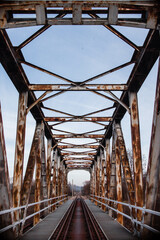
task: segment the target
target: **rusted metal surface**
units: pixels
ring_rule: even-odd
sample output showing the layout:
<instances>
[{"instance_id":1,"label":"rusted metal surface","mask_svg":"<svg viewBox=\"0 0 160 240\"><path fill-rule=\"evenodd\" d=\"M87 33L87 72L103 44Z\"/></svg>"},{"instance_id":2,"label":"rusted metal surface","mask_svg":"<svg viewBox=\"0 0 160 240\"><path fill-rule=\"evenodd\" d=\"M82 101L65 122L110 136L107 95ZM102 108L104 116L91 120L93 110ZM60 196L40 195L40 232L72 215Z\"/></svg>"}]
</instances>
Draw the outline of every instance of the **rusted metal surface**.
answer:
<instances>
[{"instance_id":1,"label":"rusted metal surface","mask_svg":"<svg viewBox=\"0 0 160 240\"><path fill-rule=\"evenodd\" d=\"M97 156L97 160L96 173L96 181L97 195L100 196L100 183L101 185L100 176L100 166L101 168L100 163L100 156Z\"/></svg>"},{"instance_id":2,"label":"rusted metal surface","mask_svg":"<svg viewBox=\"0 0 160 240\"><path fill-rule=\"evenodd\" d=\"M91 192L103 197L105 193L108 198L115 199L116 193L116 182L117 184L117 199L121 199L121 183L120 168L122 164L130 202L134 204L136 199L137 206L143 206L141 154L139 131L138 108L136 95L159 55L160 46L159 45L159 31L154 30L150 30L144 42L143 46L138 46L110 25L139 27L142 28L159 29L160 25L160 12L159 3L155 1L108 1L88 0L79 2L68 0L67 2L63 1L55 1L43 2L43 4L39 1L23 1L23 5L19 2L9 2L7 1L0 3L0 27L7 28L28 26L45 25L37 31L18 46L13 46L5 30L0 29L0 61L20 94L28 91L28 105L26 100L27 113L31 112L36 121L43 121L45 130L45 136L52 141L53 145L48 143L47 164L47 181L46 177L45 154L43 150L44 146L44 132L41 134L40 146L36 147L36 152L31 147L30 162L36 154L37 164L36 194L35 199L40 199L40 181L42 182L43 196L45 198L50 196L50 191L52 191L52 196L57 196L64 192L67 185L67 172L76 169L84 169L90 172L91 176ZM28 44L51 26L52 25L62 25L70 24L83 25L102 25L130 46L135 50L129 61L91 77L81 82L77 82L26 61L21 49ZM78 116L49 107L44 106L45 102L54 97L59 96L67 91L88 91L101 97L106 100L111 100L112 105L104 109L97 109L93 112ZM115 133L112 134L113 121L118 119L119 123L127 111L131 116L132 140L134 160L135 182L135 194L122 132L120 126L116 125ZM63 81L68 84L31 84L27 77L23 68L23 64ZM126 84L87 84L106 75L133 65L130 75ZM72 132L67 129L67 131L54 127L68 122L91 123L97 124L104 128L78 134ZM24 145L22 143L20 164L15 163L18 167L15 179L21 179L14 183L14 195L17 188L16 196L18 197L17 207L20 203L20 193L22 182L22 175L23 157ZM24 184L21 197L24 195L24 201L28 201L27 199L29 195L31 180L33 172L31 168L34 164L34 159L27 171L28 178L24 179ZM86 144L80 145L63 143L62 140L66 141L66 138L71 138L67 141L74 141L75 138L88 138L95 139L94 145L90 144ZM43 113L42 109L49 110L61 114L60 117L48 117ZM57 148L54 158L54 164L53 173L51 174L51 146L54 150ZM111 109L115 110L112 115L104 114L103 118L95 115ZM112 161L110 161L109 139L113 138L112 150ZM106 163L102 160L101 151L106 148ZM64 150L68 148L84 148L84 152L78 151ZM42 91L45 91L38 99L33 91ZM122 91L121 97L118 97L110 91ZM159 133L159 121L155 127L156 137ZM141 221L141 211L138 210L137 219ZM25 18L24 15L31 15L36 14L33 18ZM23 126L25 130L25 114L22 114L23 120ZM118 221L123 223L118 213ZM52 189L50 189L51 176L52 176ZM104 187L105 180L106 182L106 194ZM17 210L17 221L20 216ZM19 138L23 143L25 135L23 133L23 140ZM93 149L85 152L85 148ZM40 220L38 215L35 223ZM105 164L106 166L106 181L105 178ZM105 134L98 134L101 130ZM122 206L118 203L118 210ZM48 17L54 14L57 17ZM128 93L130 93L130 98L128 101ZM49 95L50 91L56 91ZM19 140L15 143L19 146ZM108 16L104 18L104 13ZM140 16L138 19L136 13ZM51 114L47 116L56 116ZM159 152L154 149L153 152ZM105 91L104 95L101 91ZM19 131L23 132L23 128ZM60 134L56 134L58 130ZM87 157L80 157L84 155ZM14 203L16 207L15 199Z\"/></svg>"},{"instance_id":3,"label":"rusted metal surface","mask_svg":"<svg viewBox=\"0 0 160 240\"><path fill-rule=\"evenodd\" d=\"M47 139L47 165L46 174L47 186L48 200L51 196L51 174L52 162L52 158L51 156L52 150L51 151L52 146L52 139ZM51 210L50 208L49 211Z\"/></svg>"},{"instance_id":4,"label":"rusted metal surface","mask_svg":"<svg viewBox=\"0 0 160 240\"><path fill-rule=\"evenodd\" d=\"M57 149L54 154L53 159L52 166L53 170L52 185L52 191L51 189L52 193L52 198L57 196L56 189L57 175L56 177L57 162ZM55 205L52 206L52 211L55 210ZM56 201L54 200L51 202L53 203Z\"/></svg>"},{"instance_id":5,"label":"rusted metal surface","mask_svg":"<svg viewBox=\"0 0 160 240\"><path fill-rule=\"evenodd\" d=\"M26 92L24 92L19 95L18 115L17 120L17 133L16 138L15 155L14 166L13 185L13 207L19 207L20 205L21 194L21 190L23 179L23 172L24 152L25 141L26 115L26 111L27 105L28 93ZM19 211L18 211L14 213L14 219L15 221L19 220ZM18 233L18 227L16 227L15 231L17 235Z\"/></svg>"},{"instance_id":6,"label":"rusted metal surface","mask_svg":"<svg viewBox=\"0 0 160 240\"><path fill-rule=\"evenodd\" d=\"M130 92L129 98L130 98L131 119L131 126L132 144L133 158L134 170L134 174L135 194L135 199L136 205L142 207L143 205L143 178L142 165L141 146L140 139L139 120L138 105L137 94L134 92ZM141 210L137 210L137 218L140 222L142 218L142 212Z\"/></svg>"},{"instance_id":7,"label":"rusted metal surface","mask_svg":"<svg viewBox=\"0 0 160 240\"><path fill-rule=\"evenodd\" d=\"M156 1L138 1L138 5L136 1L82 1L79 3L71 0L66 2L62 1L52 1L43 3L40 1L23 1L23 4L25 4L25 9L23 5L6 1L1 3L2 8L3 6L3 11L1 15L0 27L5 28L11 28L27 26L33 26L45 24L52 25L76 25L85 25L114 24L122 26L134 27L147 28L158 28L159 24L158 19L159 7L159 3ZM83 14L87 15L99 13L100 17L101 18L95 19L84 18ZM33 13L37 15L30 19L23 17L23 14L33 14ZM59 18L55 17L49 18L47 14L55 14L59 14ZM18 13L22 15L20 19L14 18L14 13ZM63 18L63 14L72 14L72 18ZM136 12L142 15L140 19L136 17ZM107 20L102 14L106 12L108 16ZM120 13L123 13L123 18L118 17ZM131 15L129 19L125 16L127 14ZM103 11L103 7L107 8L107 11L105 8ZM101 12L99 9L100 6ZM60 9L56 7L60 7Z\"/></svg>"},{"instance_id":8,"label":"rusted metal surface","mask_svg":"<svg viewBox=\"0 0 160 240\"><path fill-rule=\"evenodd\" d=\"M40 132L39 127L37 124L36 126L34 135L30 152L28 161L26 170L25 175L23 182L21 193L21 204L22 206L25 205L27 206L29 202L30 193L32 184L33 177L35 165L36 159L36 149L38 149L39 140L39 136ZM21 226L21 234L23 233L24 223L25 225L25 220L27 212L27 208L25 208L21 213L21 218L23 218L24 219Z\"/></svg>"},{"instance_id":9,"label":"rusted metal surface","mask_svg":"<svg viewBox=\"0 0 160 240\"><path fill-rule=\"evenodd\" d=\"M110 186L110 181L111 167L110 152L110 139L106 139L106 148L105 146L106 154L106 197L109 198Z\"/></svg>"},{"instance_id":10,"label":"rusted metal surface","mask_svg":"<svg viewBox=\"0 0 160 240\"><path fill-rule=\"evenodd\" d=\"M123 171L127 188L128 192L128 196L131 204L134 204L135 202L135 198L134 185L133 181L130 167L128 158L126 149L123 135L120 123L116 123L115 125L115 129L117 136L117 140L119 148L119 149Z\"/></svg>"},{"instance_id":11,"label":"rusted metal surface","mask_svg":"<svg viewBox=\"0 0 160 240\"><path fill-rule=\"evenodd\" d=\"M118 140L117 135L115 129L116 125L115 127L115 121L113 124L113 134L115 135L114 138L115 151L116 165L116 187L117 197L117 201L123 202L121 201L123 201L122 192L122 179L121 164L120 153L118 144ZM117 216L117 220L122 226L123 224L123 217L122 215L118 213ZM118 211L123 212L123 206L121 204L117 204L117 210L120 210Z\"/></svg>"},{"instance_id":12,"label":"rusted metal surface","mask_svg":"<svg viewBox=\"0 0 160 240\"><path fill-rule=\"evenodd\" d=\"M111 162L110 177L110 183L109 198L115 200L116 198L116 159L115 155L116 157L115 148L115 139L114 139L115 137L113 133L112 140L112 151ZM113 217L115 216L114 212L110 209L109 210L109 215ZM114 203L110 202L109 203L110 206L114 206Z\"/></svg>"},{"instance_id":13,"label":"rusted metal surface","mask_svg":"<svg viewBox=\"0 0 160 240\"><path fill-rule=\"evenodd\" d=\"M145 201L145 208L155 210L156 206L156 202L158 195L158 188L160 179L159 176L159 167L160 161L159 163L160 149L159 139L160 135L160 60L159 58L158 74L157 79L156 92L154 106L154 112L153 116L152 129L150 147L149 158L148 163L147 176L146 180L147 180L146 184ZM152 221L153 223L153 215L151 218L151 214L147 213L145 213L144 219L144 223L150 225ZM145 236L146 238L149 233L148 229L144 229L144 238Z\"/></svg>"},{"instance_id":14,"label":"rusted metal surface","mask_svg":"<svg viewBox=\"0 0 160 240\"><path fill-rule=\"evenodd\" d=\"M39 202L41 199L41 176L42 160L41 156L42 152L42 141L41 137L42 125L43 124L39 123L37 125L38 130L39 128L38 135L38 146L36 150L36 168L35 185L35 202ZM40 220L40 213L39 213L34 216L34 225L38 223ZM34 208L34 212L36 212L40 210L40 204L36 204Z\"/></svg>"},{"instance_id":15,"label":"rusted metal surface","mask_svg":"<svg viewBox=\"0 0 160 240\"><path fill-rule=\"evenodd\" d=\"M42 196L42 200L48 198L48 194L47 189L48 191L47 184L46 169L46 160L45 147L44 136L45 138L44 133L44 125L45 124L41 123L42 127L41 132L41 184ZM42 205L45 207L47 207L47 202L46 202ZM47 209L45 212L44 210L44 215L47 215L48 211Z\"/></svg>"},{"instance_id":16,"label":"rusted metal surface","mask_svg":"<svg viewBox=\"0 0 160 240\"><path fill-rule=\"evenodd\" d=\"M85 119L82 117L76 117L72 119L72 122L83 122L87 120L88 121L97 122L95 121L106 122L110 121L113 119L110 117L85 117ZM70 119L69 117L46 117L43 119L47 122L51 122L60 121L64 122Z\"/></svg>"},{"instance_id":17,"label":"rusted metal surface","mask_svg":"<svg viewBox=\"0 0 160 240\"><path fill-rule=\"evenodd\" d=\"M95 151L94 153L90 152L86 151L88 152L69 152L71 153L65 152L67 153L62 152L61 155L63 156L67 156L78 155L78 156L82 155L95 156L96 155Z\"/></svg>"},{"instance_id":18,"label":"rusted metal surface","mask_svg":"<svg viewBox=\"0 0 160 240\"><path fill-rule=\"evenodd\" d=\"M64 134L59 135L57 134L53 134L52 137L55 138L63 138L61 139L66 138L92 138L96 139L98 138L102 138L105 136L102 134L78 134L76 135L72 134L68 134L64 135Z\"/></svg>"},{"instance_id":19,"label":"rusted metal surface","mask_svg":"<svg viewBox=\"0 0 160 240\"><path fill-rule=\"evenodd\" d=\"M31 85L29 85L29 89L33 91L59 91L57 90L64 91L91 91L89 90L96 91L102 91L106 90L113 91L120 91L127 90L127 85L123 84L112 84L108 85L92 84L86 84L82 86L78 85L79 86L74 86L67 84L33 84Z\"/></svg>"},{"instance_id":20,"label":"rusted metal surface","mask_svg":"<svg viewBox=\"0 0 160 240\"><path fill-rule=\"evenodd\" d=\"M87 148L96 149L100 146L98 145L88 145L90 144L86 145L75 145L69 144L71 145L58 145L59 150L60 149L73 148Z\"/></svg>"},{"instance_id":21,"label":"rusted metal surface","mask_svg":"<svg viewBox=\"0 0 160 240\"><path fill-rule=\"evenodd\" d=\"M5 143L4 133L3 126L2 114L1 109L1 103L0 105L0 197L0 211L8 209L12 207L11 190L10 188L9 175L8 167L6 150ZM0 224L1 228L5 227L13 223L13 214L9 213L8 214L0 216ZM13 239L13 234L12 230L8 230L8 231L0 235L2 239Z\"/></svg>"},{"instance_id":22,"label":"rusted metal surface","mask_svg":"<svg viewBox=\"0 0 160 240\"><path fill-rule=\"evenodd\" d=\"M106 169L105 162L106 164L105 160L104 153L101 149L100 155L101 159L101 196L104 197L105 197L105 171ZM102 207L102 211L103 209L105 212L106 208L103 204L101 207ZM106 200L102 199L102 203L106 202L104 201Z\"/></svg>"}]
</instances>

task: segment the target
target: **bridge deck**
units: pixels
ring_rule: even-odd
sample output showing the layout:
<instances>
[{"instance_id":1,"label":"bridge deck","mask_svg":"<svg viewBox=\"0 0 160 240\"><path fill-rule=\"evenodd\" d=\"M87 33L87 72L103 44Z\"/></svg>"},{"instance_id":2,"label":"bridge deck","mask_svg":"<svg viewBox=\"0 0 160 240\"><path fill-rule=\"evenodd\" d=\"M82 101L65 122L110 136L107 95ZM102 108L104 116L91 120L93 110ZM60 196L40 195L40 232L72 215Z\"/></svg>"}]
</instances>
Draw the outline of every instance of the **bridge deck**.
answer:
<instances>
[{"instance_id":1,"label":"bridge deck","mask_svg":"<svg viewBox=\"0 0 160 240\"><path fill-rule=\"evenodd\" d=\"M39 240L47 240L55 230L58 224L67 210L71 204L73 200L69 200L66 202L57 209L52 213L47 216L44 220L39 223L34 227L23 235L20 240L32 240L30 239ZM85 200L89 208L92 212L97 221L101 227L101 228L105 234L108 240L131 240L135 239L130 233L117 222L104 212L97 206L89 200Z\"/></svg>"},{"instance_id":2,"label":"bridge deck","mask_svg":"<svg viewBox=\"0 0 160 240\"><path fill-rule=\"evenodd\" d=\"M123 227L116 221L110 217L107 213L104 212L97 206L89 200L88 199L84 201L87 203L87 204L89 208L92 212L92 213L101 227L101 228L105 234L108 240L135 240L136 238L132 236L130 232L128 231Z\"/></svg>"},{"instance_id":3,"label":"bridge deck","mask_svg":"<svg viewBox=\"0 0 160 240\"><path fill-rule=\"evenodd\" d=\"M21 240L33 240L31 239L38 240L45 240L49 239L49 238L54 231L56 227L60 221L71 204L72 202L72 200L69 200L62 205L57 208L54 212L49 214L49 215L45 217L43 221L40 222L27 232L19 239Z\"/></svg>"}]
</instances>

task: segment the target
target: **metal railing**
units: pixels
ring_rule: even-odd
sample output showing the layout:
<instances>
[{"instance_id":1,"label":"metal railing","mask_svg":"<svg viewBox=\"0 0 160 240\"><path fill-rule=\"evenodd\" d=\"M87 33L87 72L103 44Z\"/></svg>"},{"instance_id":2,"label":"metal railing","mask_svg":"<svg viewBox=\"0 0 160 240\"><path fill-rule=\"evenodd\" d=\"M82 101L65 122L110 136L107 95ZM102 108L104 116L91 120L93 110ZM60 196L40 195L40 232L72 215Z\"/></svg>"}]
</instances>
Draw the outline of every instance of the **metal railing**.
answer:
<instances>
[{"instance_id":1,"label":"metal railing","mask_svg":"<svg viewBox=\"0 0 160 240\"><path fill-rule=\"evenodd\" d=\"M149 209L147 209L144 207L140 207L127 203L122 202L107 198L98 196L96 195L91 194L90 196L94 196L89 198L99 203L116 212L131 220L132 222L136 223L145 228L146 228L151 231L155 233L160 234L160 231L157 230L148 225L143 223L143 220L142 221L142 222L141 222L134 218L118 210L108 205L108 204L98 200L96 198L100 199L104 199L106 201L112 202L117 204L121 204L122 205L127 206L131 209L133 208L135 209L142 210L143 216L145 213L149 213L157 216L160 216L160 212Z\"/></svg>"},{"instance_id":2,"label":"metal railing","mask_svg":"<svg viewBox=\"0 0 160 240\"><path fill-rule=\"evenodd\" d=\"M49 202L56 199L63 198L61 199L60 200L48 205L48 206L38 211L33 213L33 214L26 216L25 220L28 220L30 218L31 218L37 214L42 212L55 205L65 200L66 200L68 195L66 194L67 195L63 195L55 197L48 199L43 200L38 202L31 203L27 205L19 206L21 207L12 208L1 211L0 210L0 215L6 214L8 213L12 213L18 210L20 210L26 208L28 209L29 207L39 204L46 202ZM0 233L2 233L14 227L19 224L21 224L24 220L25 219L20 219L19 221L15 222L12 224L1 229L0 228Z\"/></svg>"}]
</instances>

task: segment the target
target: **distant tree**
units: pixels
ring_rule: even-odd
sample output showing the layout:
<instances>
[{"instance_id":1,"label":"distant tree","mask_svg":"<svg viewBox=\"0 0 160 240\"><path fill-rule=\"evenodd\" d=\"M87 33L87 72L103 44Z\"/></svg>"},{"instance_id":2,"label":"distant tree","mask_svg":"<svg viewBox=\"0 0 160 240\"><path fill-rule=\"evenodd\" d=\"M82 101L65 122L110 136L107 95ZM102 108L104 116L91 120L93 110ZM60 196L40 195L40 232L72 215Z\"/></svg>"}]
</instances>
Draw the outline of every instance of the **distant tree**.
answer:
<instances>
[{"instance_id":1,"label":"distant tree","mask_svg":"<svg viewBox=\"0 0 160 240\"><path fill-rule=\"evenodd\" d=\"M90 181L85 181L83 186L81 192L83 196L88 196L90 193Z\"/></svg>"},{"instance_id":2,"label":"distant tree","mask_svg":"<svg viewBox=\"0 0 160 240\"><path fill-rule=\"evenodd\" d=\"M70 182L69 182L67 186L68 196L72 196L72 186Z\"/></svg>"}]
</instances>

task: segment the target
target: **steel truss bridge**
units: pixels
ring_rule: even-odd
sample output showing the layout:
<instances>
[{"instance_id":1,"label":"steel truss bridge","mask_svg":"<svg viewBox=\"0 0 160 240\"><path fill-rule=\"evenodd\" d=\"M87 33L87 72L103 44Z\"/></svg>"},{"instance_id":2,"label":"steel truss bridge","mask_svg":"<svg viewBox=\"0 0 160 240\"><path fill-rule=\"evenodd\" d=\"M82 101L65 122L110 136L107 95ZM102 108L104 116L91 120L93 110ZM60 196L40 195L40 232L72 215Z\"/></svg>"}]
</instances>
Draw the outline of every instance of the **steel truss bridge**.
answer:
<instances>
[{"instance_id":1,"label":"steel truss bridge","mask_svg":"<svg viewBox=\"0 0 160 240\"><path fill-rule=\"evenodd\" d=\"M2 113L0 117L0 162L1 166L0 189L0 196L4 196L0 201L1 234L7 238L13 231L15 237L22 234L27 215L27 209L31 204L29 200L34 171L36 171L34 207L34 224L39 223L41 210L40 203L44 205L44 212L48 211L48 201L55 210L55 202L67 197L67 175L69 171L77 169L87 170L90 174L90 187L91 199L97 204L102 203L102 209L109 208L110 216L115 217L120 224L124 225L124 217L123 206L129 203L130 209L129 217L133 226L133 231L145 237L151 232L156 232L160 229L154 229L153 219L156 215L160 216L159 212L155 211L158 198L160 159L160 59L158 70L156 92L153 113L153 120L145 193L143 185L142 159L140 137L138 99L137 95L156 61L158 60L160 52L160 1L135 0L131 1L120 0L114 1L85 0L17 1L0 1L0 61L2 65L19 94L14 170L13 183L13 189L11 194L3 128ZM96 75L78 82L27 61L23 53L23 49L42 34L46 33L49 28L54 28L54 25L100 25L124 42L134 50L130 60ZM68 92L78 92L78 91L91 93L104 99L108 104L106 108L97 110L80 115L70 113L53 108L49 101ZM36 126L25 174L23 178L23 169L26 123L26 119L29 112L31 113L36 122ZM132 176L121 125L121 121L127 113L130 118L134 172ZM41 26L18 46L13 45L7 33L7 29L28 27ZM148 33L142 46L138 46L118 30L115 26L135 28L148 29ZM102 84L93 82L98 79L114 72L125 69L127 65L131 67L130 75L125 83ZM38 81L33 84L25 72L25 66L31 69L35 69L53 77L53 84L45 81L41 85ZM91 131L76 133L71 128L66 130L60 127L65 123L75 123L80 123L84 126L87 122L98 127ZM122 169L125 182L128 203L123 202ZM75 139L85 139L85 143L76 144ZM45 156L45 139L47 139L47 160ZM58 84L54 84L54 79L59 80ZM112 114L106 114L111 110Z\"/></svg>"}]
</instances>

